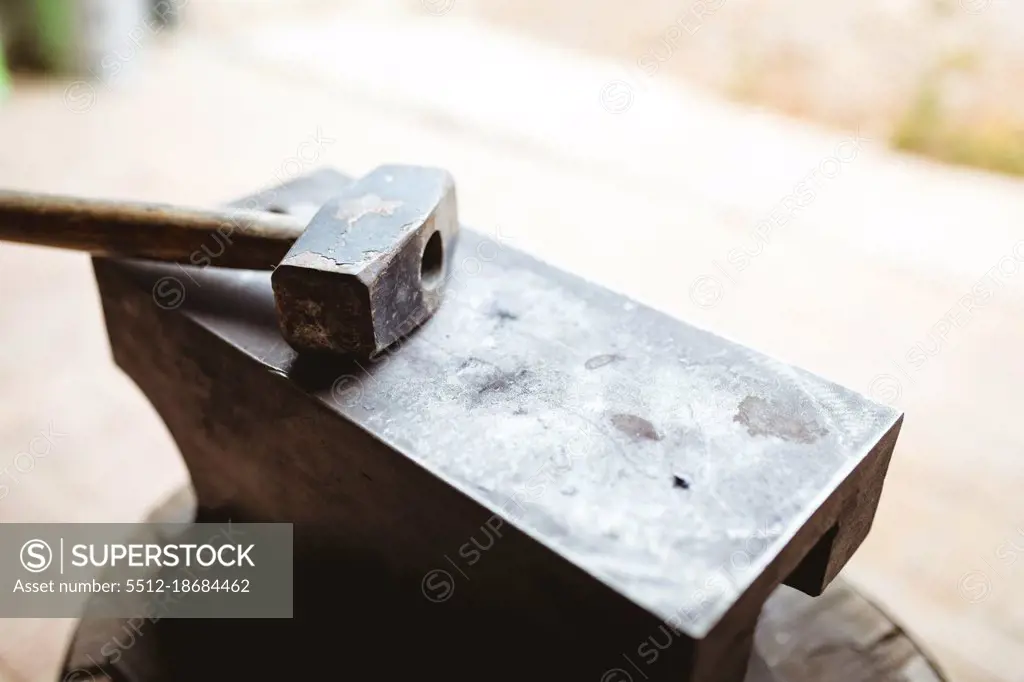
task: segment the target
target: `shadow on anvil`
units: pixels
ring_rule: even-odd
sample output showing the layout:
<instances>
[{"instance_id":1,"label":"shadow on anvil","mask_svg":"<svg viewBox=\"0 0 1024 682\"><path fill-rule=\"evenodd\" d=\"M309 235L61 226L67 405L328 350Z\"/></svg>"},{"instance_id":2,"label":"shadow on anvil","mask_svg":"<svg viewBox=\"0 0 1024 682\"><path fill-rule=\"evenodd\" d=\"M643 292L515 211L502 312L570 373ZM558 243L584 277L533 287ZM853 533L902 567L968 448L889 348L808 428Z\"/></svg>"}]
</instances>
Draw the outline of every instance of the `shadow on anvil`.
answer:
<instances>
[{"instance_id":1,"label":"shadow on anvil","mask_svg":"<svg viewBox=\"0 0 1024 682\"><path fill-rule=\"evenodd\" d=\"M562 596L554 591L544 596L544 604L517 603L474 588L471 576L445 586L443 577L426 588L425 576L402 574L394 564L361 551L330 549L296 535L294 555L294 619L166 619L138 622L131 628L125 620L83 618L64 666L61 681L167 682L239 679L256 680L296 680L305 677L404 681L437 676L447 680L624 682L685 679L689 653L685 643L674 648L661 634L625 627L595 638L593 628L582 635L570 604L558 608ZM624 658L654 634L665 647L651 666L631 655L643 673L629 667ZM240 520L239 513L201 510L195 521L210 523ZM772 680L752 671L747 682L767 682Z\"/></svg>"}]
</instances>

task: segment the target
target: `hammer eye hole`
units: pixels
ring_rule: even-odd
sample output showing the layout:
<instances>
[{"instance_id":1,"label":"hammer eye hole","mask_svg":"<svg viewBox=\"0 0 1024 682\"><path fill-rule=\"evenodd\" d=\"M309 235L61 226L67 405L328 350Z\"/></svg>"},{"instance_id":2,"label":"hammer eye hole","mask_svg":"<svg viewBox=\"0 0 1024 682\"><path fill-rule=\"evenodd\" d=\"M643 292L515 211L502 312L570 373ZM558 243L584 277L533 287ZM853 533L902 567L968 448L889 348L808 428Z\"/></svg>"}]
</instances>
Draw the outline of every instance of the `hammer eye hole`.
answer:
<instances>
[{"instance_id":1,"label":"hammer eye hole","mask_svg":"<svg viewBox=\"0 0 1024 682\"><path fill-rule=\"evenodd\" d=\"M420 275L422 285L426 288L434 288L440 283L443 275L444 252L441 234L435 231L428 240L422 254Z\"/></svg>"}]
</instances>

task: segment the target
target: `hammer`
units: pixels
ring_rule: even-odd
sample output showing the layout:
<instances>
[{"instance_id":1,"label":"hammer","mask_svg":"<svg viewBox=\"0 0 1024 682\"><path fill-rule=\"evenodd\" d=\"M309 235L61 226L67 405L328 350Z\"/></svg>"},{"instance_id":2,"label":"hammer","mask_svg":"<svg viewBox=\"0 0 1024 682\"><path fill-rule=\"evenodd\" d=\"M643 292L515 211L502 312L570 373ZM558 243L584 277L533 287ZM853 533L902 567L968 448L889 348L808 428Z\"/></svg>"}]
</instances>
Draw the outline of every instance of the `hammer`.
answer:
<instances>
[{"instance_id":1,"label":"hammer","mask_svg":"<svg viewBox=\"0 0 1024 682\"><path fill-rule=\"evenodd\" d=\"M160 204L122 202L0 190L0 240L86 251L95 255L150 259L200 266L274 270L271 279L280 329L287 342L300 353L374 356L427 320L440 307L449 270L448 257L459 231L453 177L443 169L406 165L380 166L325 203L307 224L289 215L241 209L196 209Z\"/></svg>"}]
</instances>

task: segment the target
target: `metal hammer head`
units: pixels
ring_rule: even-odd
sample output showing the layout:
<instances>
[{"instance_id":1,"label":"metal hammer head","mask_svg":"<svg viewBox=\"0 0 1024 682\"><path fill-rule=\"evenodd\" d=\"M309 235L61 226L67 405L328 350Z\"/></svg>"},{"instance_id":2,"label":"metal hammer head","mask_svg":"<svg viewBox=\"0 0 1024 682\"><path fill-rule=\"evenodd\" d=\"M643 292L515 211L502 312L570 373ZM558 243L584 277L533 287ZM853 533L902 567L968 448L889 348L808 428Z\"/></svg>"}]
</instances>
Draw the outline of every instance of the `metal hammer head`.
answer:
<instances>
[{"instance_id":1,"label":"metal hammer head","mask_svg":"<svg viewBox=\"0 0 1024 682\"><path fill-rule=\"evenodd\" d=\"M441 169L401 165L380 166L323 205L274 271L271 281L282 334L291 346L301 352L348 354L372 357L428 319L440 307L449 270L449 257L459 230L454 182L449 173Z\"/></svg>"}]
</instances>

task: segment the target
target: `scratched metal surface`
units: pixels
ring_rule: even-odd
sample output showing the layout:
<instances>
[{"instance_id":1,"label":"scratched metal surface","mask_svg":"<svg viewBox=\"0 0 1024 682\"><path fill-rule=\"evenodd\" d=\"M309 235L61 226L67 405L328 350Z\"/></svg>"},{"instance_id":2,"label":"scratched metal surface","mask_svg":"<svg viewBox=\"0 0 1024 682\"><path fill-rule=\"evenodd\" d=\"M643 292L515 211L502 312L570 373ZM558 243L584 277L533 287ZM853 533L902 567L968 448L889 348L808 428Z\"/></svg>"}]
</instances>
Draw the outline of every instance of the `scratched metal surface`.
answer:
<instances>
[{"instance_id":1,"label":"scratched metal surface","mask_svg":"<svg viewBox=\"0 0 1024 682\"><path fill-rule=\"evenodd\" d=\"M331 199L315 215L309 227L296 241L281 265L317 267L374 277L388 262L380 256L390 257L439 210L447 215L452 214L455 198L449 192L451 181L448 175L438 170L417 167L383 166L349 185L344 193ZM445 205L439 208L436 203L442 200Z\"/></svg>"},{"instance_id":2,"label":"scratched metal surface","mask_svg":"<svg viewBox=\"0 0 1024 682\"><path fill-rule=\"evenodd\" d=\"M502 511L521 528L645 608L695 637L703 637L816 509L900 417L899 413L838 385L636 303L624 297L539 262L499 241L463 228L455 254L445 302L434 318L388 353L328 377L317 398L496 511ZM224 309L185 305L182 310L233 345L261 360L270 371L288 375L296 356L276 332L269 273L182 269L177 276L198 291L217 290L227 297Z\"/></svg>"}]
</instances>

